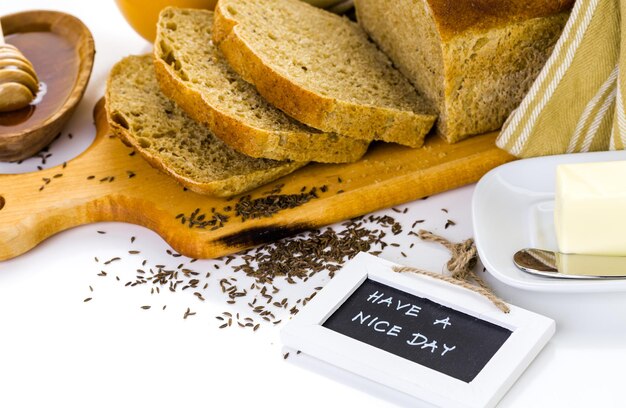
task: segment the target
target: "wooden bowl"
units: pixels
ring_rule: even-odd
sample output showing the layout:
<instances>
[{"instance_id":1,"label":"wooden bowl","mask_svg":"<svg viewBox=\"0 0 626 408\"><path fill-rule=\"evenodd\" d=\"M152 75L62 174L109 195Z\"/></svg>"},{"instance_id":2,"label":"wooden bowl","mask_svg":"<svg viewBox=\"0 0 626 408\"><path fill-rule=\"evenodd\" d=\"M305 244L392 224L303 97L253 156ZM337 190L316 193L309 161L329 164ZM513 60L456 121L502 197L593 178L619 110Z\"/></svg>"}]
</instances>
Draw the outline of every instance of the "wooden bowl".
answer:
<instances>
[{"instance_id":1,"label":"wooden bowl","mask_svg":"<svg viewBox=\"0 0 626 408\"><path fill-rule=\"evenodd\" d=\"M64 13L52 11L29 11L1 17L6 42L15 45L32 63L41 83L40 92L34 104L20 110L6 113L0 113L0 161L17 161L34 155L54 140L75 110L84 93L91 74L95 52L94 42L90 31L78 18Z\"/></svg>"}]
</instances>

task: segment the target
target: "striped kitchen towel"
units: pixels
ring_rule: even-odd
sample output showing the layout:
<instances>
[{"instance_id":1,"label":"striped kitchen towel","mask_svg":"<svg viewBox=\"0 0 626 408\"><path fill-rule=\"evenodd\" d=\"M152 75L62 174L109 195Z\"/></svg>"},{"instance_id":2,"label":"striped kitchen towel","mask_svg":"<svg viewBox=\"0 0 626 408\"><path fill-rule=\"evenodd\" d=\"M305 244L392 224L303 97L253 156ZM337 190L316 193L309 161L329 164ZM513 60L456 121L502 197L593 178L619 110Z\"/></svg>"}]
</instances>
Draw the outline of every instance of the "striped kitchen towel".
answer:
<instances>
[{"instance_id":1,"label":"striped kitchen towel","mask_svg":"<svg viewBox=\"0 0 626 408\"><path fill-rule=\"evenodd\" d=\"M626 115L624 109L626 94L626 25L622 30L620 14L626 13L626 0L577 0L562 34L546 64L520 105L508 118L497 141L499 147L518 157L528 157L577 152L624 149L626 145ZM620 56L620 47L624 50Z\"/></svg>"}]
</instances>

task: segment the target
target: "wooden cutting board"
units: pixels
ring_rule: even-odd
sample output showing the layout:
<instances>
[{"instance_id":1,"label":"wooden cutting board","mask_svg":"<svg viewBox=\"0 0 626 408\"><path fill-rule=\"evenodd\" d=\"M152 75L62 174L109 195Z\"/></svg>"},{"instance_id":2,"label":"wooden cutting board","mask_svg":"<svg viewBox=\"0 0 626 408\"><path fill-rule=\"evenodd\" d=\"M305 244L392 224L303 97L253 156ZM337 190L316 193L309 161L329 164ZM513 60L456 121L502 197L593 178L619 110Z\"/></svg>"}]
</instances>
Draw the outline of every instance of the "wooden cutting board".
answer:
<instances>
[{"instance_id":1,"label":"wooden cutting board","mask_svg":"<svg viewBox=\"0 0 626 408\"><path fill-rule=\"evenodd\" d=\"M29 250L50 236L78 225L103 221L121 221L142 225L158 233L178 252L193 258L212 258L234 253L246 248L434 194L475 182L490 169L510 161L514 158L495 147L494 141L497 133L486 134L450 145L436 137L430 137L423 149L413 149L391 144L375 144L363 159L355 163L338 165L313 164L253 192L247 197L237 196L229 200L200 195L185 189L171 178L152 168L137 154L110 135L103 104L99 102L94 111L97 133L95 140L87 150L65 165L27 174L0 175L0 260L12 258ZM297 207L280 210L268 216L274 209L288 206L299 203ZM262 216L244 219L236 211L242 207L241 214Z\"/></svg>"}]
</instances>

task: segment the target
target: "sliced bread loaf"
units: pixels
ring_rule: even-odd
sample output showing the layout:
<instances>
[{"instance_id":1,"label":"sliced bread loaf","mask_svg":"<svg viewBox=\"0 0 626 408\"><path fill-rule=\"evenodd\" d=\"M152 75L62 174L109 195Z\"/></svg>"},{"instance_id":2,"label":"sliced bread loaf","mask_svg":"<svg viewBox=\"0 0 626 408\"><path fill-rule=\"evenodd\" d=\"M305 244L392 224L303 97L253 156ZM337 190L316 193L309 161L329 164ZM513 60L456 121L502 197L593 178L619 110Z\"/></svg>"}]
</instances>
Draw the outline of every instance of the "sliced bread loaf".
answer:
<instances>
[{"instance_id":1,"label":"sliced bread loaf","mask_svg":"<svg viewBox=\"0 0 626 408\"><path fill-rule=\"evenodd\" d=\"M301 124L267 102L255 89L231 69L211 40L214 12L202 10L167 8L160 13L154 50L156 73L163 93L178 103L192 118L209 126L213 133L235 149L249 156L279 160L311 161L337 163L356 161L367 151L368 142L332 133L325 133Z\"/></svg>"},{"instance_id":2,"label":"sliced bread loaf","mask_svg":"<svg viewBox=\"0 0 626 408\"><path fill-rule=\"evenodd\" d=\"M375 0L356 0L356 6L358 21L401 70L440 112L436 130L450 142L455 142L471 135L498 129L512 110L519 104L547 59L564 26L573 0L397 0L390 2Z\"/></svg>"},{"instance_id":3,"label":"sliced bread loaf","mask_svg":"<svg viewBox=\"0 0 626 408\"><path fill-rule=\"evenodd\" d=\"M114 66L109 75L106 92L106 107L109 123L114 133L131 146L153 166L172 176L182 184L195 192L225 197L244 192L276 179L297 169L307 163L299 162L284 162L251 158L233 150L212 134L207 127L189 118L177 105L162 94L155 76L152 55L127 57Z\"/></svg>"},{"instance_id":4,"label":"sliced bread loaf","mask_svg":"<svg viewBox=\"0 0 626 408\"><path fill-rule=\"evenodd\" d=\"M232 67L247 81L255 85L258 91L271 103L298 120L318 129L335 132L364 140L375 139L399 143L414 147L422 146L425 135L433 125L435 118L433 110L418 94L408 80L393 67L391 61L371 42L361 28L347 19L296 0L220 0L216 6L213 37Z\"/></svg>"}]
</instances>

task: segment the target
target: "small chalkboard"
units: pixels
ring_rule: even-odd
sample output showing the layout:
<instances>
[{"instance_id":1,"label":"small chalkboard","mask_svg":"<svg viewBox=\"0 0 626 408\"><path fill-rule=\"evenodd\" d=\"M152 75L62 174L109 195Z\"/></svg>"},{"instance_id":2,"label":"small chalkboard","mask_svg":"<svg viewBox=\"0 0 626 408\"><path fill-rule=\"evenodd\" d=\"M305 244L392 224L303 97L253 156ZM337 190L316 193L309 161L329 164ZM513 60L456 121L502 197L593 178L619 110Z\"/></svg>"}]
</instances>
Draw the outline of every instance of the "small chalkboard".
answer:
<instances>
[{"instance_id":1,"label":"small chalkboard","mask_svg":"<svg viewBox=\"0 0 626 408\"><path fill-rule=\"evenodd\" d=\"M513 331L434 302L428 299L409 294L392 287L367 278L350 297L322 325L332 330L463 381L471 382L509 337Z\"/></svg>"},{"instance_id":2,"label":"small chalkboard","mask_svg":"<svg viewBox=\"0 0 626 408\"><path fill-rule=\"evenodd\" d=\"M472 291L438 280L423 276L402 274L392 271L394 264L366 254L360 254L339 272L336 276L281 332L284 344L433 404L455 407L486 407L495 405L547 342L554 332L553 320L513 306L509 314L504 314L488 300Z\"/></svg>"}]
</instances>

